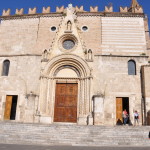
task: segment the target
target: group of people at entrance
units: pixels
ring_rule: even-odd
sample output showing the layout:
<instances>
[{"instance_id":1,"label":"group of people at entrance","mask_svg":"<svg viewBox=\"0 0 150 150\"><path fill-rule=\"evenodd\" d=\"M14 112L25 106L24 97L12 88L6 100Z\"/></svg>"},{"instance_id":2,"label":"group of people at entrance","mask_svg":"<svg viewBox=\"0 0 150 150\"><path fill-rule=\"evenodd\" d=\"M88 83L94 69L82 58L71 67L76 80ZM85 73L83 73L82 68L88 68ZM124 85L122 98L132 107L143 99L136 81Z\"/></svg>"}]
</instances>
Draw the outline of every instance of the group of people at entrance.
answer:
<instances>
[{"instance_id":1,"label":"group of people at entrance","mask_svg":"<svg viewBox=\"0 0 150 150\"><path fill-rule=\"evenodd\" d=\"M127 111L126 110L125 108L122 114L123 120L123 124L126 125L129 119L129 115ZM137 111L135 109L134 116L134 125L138 124L139 126L139 120L138 122L139 118L139 115Z\"/></svg>"}]
</instances>

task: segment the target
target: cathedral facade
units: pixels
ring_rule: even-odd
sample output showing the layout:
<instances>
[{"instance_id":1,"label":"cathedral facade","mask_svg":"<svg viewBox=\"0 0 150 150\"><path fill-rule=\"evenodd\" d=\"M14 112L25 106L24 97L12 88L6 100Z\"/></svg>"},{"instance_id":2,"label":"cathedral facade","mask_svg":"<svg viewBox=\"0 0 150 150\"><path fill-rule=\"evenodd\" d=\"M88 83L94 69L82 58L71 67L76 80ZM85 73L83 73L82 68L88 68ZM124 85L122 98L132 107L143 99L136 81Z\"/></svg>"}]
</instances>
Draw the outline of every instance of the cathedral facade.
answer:
<instances>
[{"instance_id":1,"label":"cathedral facade","mask_svg":"<svg viewBox=\"0 0 150 150\"><path fill-rule=\"evenodd\" d=\"M0 80L0 121L11 121L27 123L43 123L47 124L60 123L68 123L82 125L115 125L123 123L122 112L125 108L129 114L128 124L134 124L134 119L133 114L136 109L139 113L140 117L140 125L150 125L150 57L149 33L147 16L143 13L143 9L136 0L132 0L131 7L120 7L120 12L113 12L113 6L105 7L104 12L99 12L97 7L91 7L89 12L84 10L83 6L79 7L73 7L70 3L67 8L61 7L57 7L55 12L50 12L50 7L44 8L41 14L36 14L36 8L29 10L28 14L23 14L23 9L17 10L15 15L10 15L10 10L4 10L1 17L0 28L0 33L1 37L0 44L0 69L1 73Z\"/></svg>"}]
</instances>

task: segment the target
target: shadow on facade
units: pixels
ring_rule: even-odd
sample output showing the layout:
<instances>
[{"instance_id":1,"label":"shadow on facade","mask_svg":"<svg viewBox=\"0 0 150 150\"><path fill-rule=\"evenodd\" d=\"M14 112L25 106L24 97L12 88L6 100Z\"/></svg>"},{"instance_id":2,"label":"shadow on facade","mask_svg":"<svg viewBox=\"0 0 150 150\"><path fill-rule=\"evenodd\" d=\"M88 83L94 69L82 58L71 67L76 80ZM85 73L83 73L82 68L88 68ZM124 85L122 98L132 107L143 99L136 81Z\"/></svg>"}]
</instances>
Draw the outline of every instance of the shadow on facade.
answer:
<instances>
[{"instance_id":1,"label":"shadow on facade","mask_svg":"<svg viewBox=\"0 0 150 150\"><path fill-rule=\"evenodd\" d=\"M147 113L147 125L150 125L150 109Z\"/></svg>"}]
</instances>

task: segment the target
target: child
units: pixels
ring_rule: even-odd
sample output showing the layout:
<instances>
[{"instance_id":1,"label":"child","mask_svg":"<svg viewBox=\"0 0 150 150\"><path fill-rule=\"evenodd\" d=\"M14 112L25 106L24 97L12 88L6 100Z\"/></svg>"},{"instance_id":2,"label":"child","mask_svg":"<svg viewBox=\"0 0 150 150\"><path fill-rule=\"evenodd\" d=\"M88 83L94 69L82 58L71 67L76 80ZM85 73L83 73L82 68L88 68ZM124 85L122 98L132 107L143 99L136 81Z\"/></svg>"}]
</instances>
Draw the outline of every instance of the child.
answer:
<instances>
[{"instance_id":1,"label":"child","mask_svg":"<svg viewBox=\"0 0 150 150\"><path fill-rule=\"evenodd\" d=\"M137 111L135 109L134 116L134 127L136 124L136 122L139 126L139 120L138 122L139 118L139 115Z\"/></svg>"}]
</instances>

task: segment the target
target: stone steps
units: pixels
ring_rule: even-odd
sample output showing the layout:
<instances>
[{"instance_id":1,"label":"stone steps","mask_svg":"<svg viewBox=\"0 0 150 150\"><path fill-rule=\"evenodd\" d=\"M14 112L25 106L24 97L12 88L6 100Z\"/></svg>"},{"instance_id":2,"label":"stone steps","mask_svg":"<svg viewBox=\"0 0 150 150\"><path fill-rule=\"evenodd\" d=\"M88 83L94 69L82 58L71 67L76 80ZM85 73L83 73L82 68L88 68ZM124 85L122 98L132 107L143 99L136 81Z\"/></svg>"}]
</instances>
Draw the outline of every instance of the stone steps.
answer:
<instances>
[{"instance_id":1,"label":"stone steps","mask_svg":"<svg viewBox=\"0 0 150 150\"><path fill-rule=\"evenodd\" d=\"M133 146L150 146L150 141L148 138L148 134L150 130L150 127L146 126L139 127L127 126L116 126L112 127L102 126L80 126L76 125L60 124L59 125L55 124L51 125L35 124L28 124L9 122L0 122L0 143L18 144L49 145L72 145L93 146L128 146L126 145Z\"/></svg>"}]
</instances>

